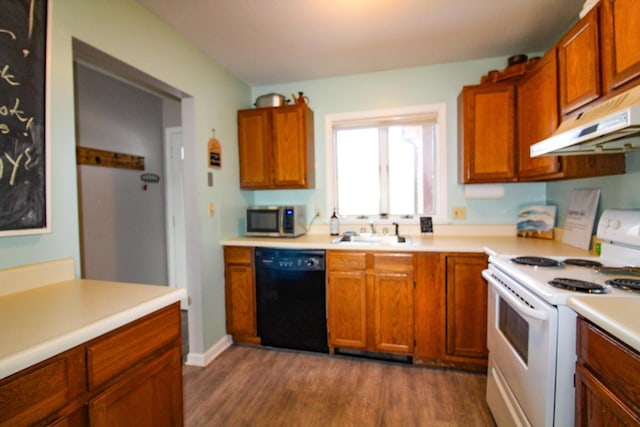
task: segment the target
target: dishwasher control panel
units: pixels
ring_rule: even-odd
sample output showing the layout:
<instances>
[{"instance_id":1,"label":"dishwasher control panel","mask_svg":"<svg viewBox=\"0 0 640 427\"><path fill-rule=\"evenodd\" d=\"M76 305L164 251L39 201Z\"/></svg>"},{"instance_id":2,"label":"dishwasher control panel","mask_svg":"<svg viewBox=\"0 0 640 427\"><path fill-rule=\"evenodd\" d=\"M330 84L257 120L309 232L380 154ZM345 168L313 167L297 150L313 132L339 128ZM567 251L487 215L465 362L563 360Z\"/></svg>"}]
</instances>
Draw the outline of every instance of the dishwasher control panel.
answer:
<instances>
[{"instance_id":1,"label":"dishwasher control panel","mask_svg":"<svg viewBox=\"0 0 640 427\"><path fill-rule=\"evenodd\" d=\"M295 271L324 271L325 267L325 255L324 251L294 250L266 249L256 249L255 254L255 260L262 268Z\"/></svg>"}]
</instances>

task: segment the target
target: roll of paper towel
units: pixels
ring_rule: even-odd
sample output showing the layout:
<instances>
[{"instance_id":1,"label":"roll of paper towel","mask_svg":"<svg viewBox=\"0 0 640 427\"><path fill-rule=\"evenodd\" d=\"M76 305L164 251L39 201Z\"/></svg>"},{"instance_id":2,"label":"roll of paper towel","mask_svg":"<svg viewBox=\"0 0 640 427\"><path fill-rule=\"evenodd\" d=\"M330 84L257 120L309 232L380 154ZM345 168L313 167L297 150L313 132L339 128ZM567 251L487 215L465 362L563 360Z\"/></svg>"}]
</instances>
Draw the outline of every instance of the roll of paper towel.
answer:
<instances>
[{"instance_id":1,"label":"roll of paper towel","mask_svg":"<svg viewBox=\"0 0 640 427\"><path fill-rule=\"evenodd\" d=\"M464 190L464 199L499 199L504 197L504 184L471 184L469 185L465 185Z\"/></svg>"}]
</instances>

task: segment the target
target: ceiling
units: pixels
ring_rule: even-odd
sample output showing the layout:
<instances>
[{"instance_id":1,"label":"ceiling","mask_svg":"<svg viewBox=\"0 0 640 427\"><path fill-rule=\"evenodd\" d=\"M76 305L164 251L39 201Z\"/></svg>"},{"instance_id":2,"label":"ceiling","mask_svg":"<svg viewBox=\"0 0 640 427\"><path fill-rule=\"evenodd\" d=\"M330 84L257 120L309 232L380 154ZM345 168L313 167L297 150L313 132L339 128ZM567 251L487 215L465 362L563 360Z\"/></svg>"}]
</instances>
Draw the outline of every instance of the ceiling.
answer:
<instances>
[{"instance_id":1,"label":"ceiling","mask_svg":"<svg viewBox=\"0 0 640 427\"><path fill-rule=\"evenodd\" d=\"M584 0L136 0L157 15L226 69L251 86L285 83L427 65L545 51L551 47L577 19Z\"/></svg>"}]
</instances>

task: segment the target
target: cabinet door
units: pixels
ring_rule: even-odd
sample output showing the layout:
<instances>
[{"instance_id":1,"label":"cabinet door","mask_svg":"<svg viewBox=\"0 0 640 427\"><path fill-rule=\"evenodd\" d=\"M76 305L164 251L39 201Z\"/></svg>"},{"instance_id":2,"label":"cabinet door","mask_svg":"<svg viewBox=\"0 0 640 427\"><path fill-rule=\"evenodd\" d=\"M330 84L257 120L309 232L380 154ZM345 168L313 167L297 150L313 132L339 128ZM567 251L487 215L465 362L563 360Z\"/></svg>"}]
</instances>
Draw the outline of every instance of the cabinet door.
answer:
<instances>
[{"instance_id":1,"label":"cabinet door","mask_svg":"<svg viewBox=\"0 0 640 427\"><path fill-rule=\"evenodd\" d=\"M84 347L79 346L44 361L22 371L0 380L0 426L23 426L41 424L45 421L54 417L58 413L70 408L76 398L86 391L86 368Z\"/></svg>"},{"instance_id":2,"label":"cabinet door","mask_svg":"<svg viewBox=\"0 0 640 427\"><path fill-rule=\"evenodd\" d=\"M559 84L561 113L565 115L585 105L601 96L599 26L598 17L599 7L595 7L572 28L561 40L558 45Z\"/></svg>"},{"instance_id":3,"label":"cabinet door","mask_svg":"<svg viewBox=\"0 0 640 427\"><path fill-rule=\"evenodd\" d=\"M90 425L94 427L128 426L142 427L147 426L152 427L165 426L170 427L183 426L182 386L181 355L180 346L174 346L124 379L89 401L89 415Z\"/></svg>"},{"instance_id":4,"label":"cabinet door","mask_svg":"<svg viewBox=\"0 0 640 427\"><path fill-rule=\"evenodd\" d=\"M603 0L601 25L602 37L602 53L603 77L606 90L612 90L640 76L640 31L638 27L640 20L640 2L636 0Z\"/></svg>"},{"instance_id":5,"label":"cabinet door","mask_svg":"<svg viewBox=\"0 0 640 427\"><path fill-rule=\"evenodd\" d=\"M485 255L457 255L447 257L446 264L446 299L447 303L446 324L446 351L447 355L477 358L486 358L488 353L486 340L487 332L487 284L481 276L482 270L486 268L487 262Z\"/></svg>"},{"instance_id":6,"label":"cabinet door","mask_svg":"<svg viewBox=\"0 0 640 427\"><path fill-rule=\"evenodd\" d=\"M240 188L252 189L269 188L271 184L271 126L269 109L253 109L238 111L238 133L239 155L240 183Z\"/></svg>"},{"instance_id":7,"label":"cabinet door","mask_svg":"<svg viewBox=\"0 0 640 427\"><path fill-rule=\"evenodd\" d=\"M575 401L576 411L575 427L598 427L602 426L613 427L624 427L640 425L640 417L630 409L610 390L601 382L581 363L577 363L575 377L576 403Z\"/></svg>"},{"instance_id":8,"label":"cabinet door","mask_svg":"<svg viewBox=\"0 0 640 427\"><path fill-rule=\"evenodd\" d=\"M535 180L559 172L561 168L557 156L530 158L530 146L550 136L556 129L558 124L557 71L556 49L552 49L539 61L524 79L519 82L517 103L518 107L518 175L521 180Z\"/></svg>"},{"instance_id":9,"label":"cabinet door","mask_svg":"<svg viewBox=\"0 0 640 427\"><path fill-rule=\"evenodd\" d=\"M224 250L225 270L225 301L227 332L232 335L236 342L259 343L257 335L256 300L255 285L255 274L253 260L253 247L241 247L225 246Z\"/></svg>"},{"instance_id":10,"label":"cabinet door","mask_svg":"<svg viewBox=\"0 0 640 427\"><path fill-rule=\"evenodd\" d=\"M273 148L274 170L273 183L275 187L294 188L305 188L307 184L307 166L313 167L315 165L307 165L307 144L306 119L307 109L303 106L278 107L272 110L273 118Z\"/></svg>"},{"instance_id":11,"label":"cabinet door","mask_svg":"<svg viewBox=\"0 0 640 427\"><path fill-rule=\"evenodd\" d=\"M381 253L370 253L373 273L371 277L372 289L371 298L371 309L373 325L373 336L371 345L375 351L409 354L413 353L415 336L414 325L414 255L409 253Z\"/></svg>"},{"instance_id":12,"label":"cabinet door","mask_svg":"<svg viewBox=\"0 0 640 427\"><path fill-rule=\"evenodd\" d=\"M229 264L225 265L225 292L227 332L233 336L234 340L242 342L255 342L257 335L256 306L255 281L253 265Z\"/></svg>"},{"instance_id":13,"label":"cabinet door","mask_svg":"<svg viewBox=\"0 0 640 427\"><path fill-rule=\"evenodd\" d=\"M375 351L408 354L412 354L414 347L414 286L413 275L405 274L375 274L373 278L373 303L374 335L375 339L374 346Z\"/></svg>"},{"instance_id":14,"label":"cabinet door","mask_svg":"<svg viewBox=\"0 0 640 427\"><path fill-rule=\"evenodd\" d=\"M459 151L459 181L465 183L500 182L508 182L516 180L515 138L516 134L515 117L515 91L513 83L498 83L464 87L458 99Z\"/></svg>"},{"instance_id":15,"label":"cabinet door","mask_svg":"<svg viewBox=\"0 0 640 427\"><path fill-rule=\"evenodd\" d=\"M350 272L342 271L329 271L328 276L328 315L329 343L330 347L360 349L367 349L367 324L366 271L354 271Z\"/></svg>"}]
</instances>

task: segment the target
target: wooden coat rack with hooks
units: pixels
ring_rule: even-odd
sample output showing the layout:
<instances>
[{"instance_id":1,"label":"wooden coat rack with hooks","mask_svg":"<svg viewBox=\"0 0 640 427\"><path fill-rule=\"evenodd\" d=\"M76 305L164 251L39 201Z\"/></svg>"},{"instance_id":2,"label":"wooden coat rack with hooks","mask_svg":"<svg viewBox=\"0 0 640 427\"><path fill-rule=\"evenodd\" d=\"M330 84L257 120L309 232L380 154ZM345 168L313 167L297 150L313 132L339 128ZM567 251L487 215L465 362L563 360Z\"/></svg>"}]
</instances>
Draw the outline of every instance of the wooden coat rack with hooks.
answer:
<instances>
[{"instance_id":1,"label":"wooden coat rack with hooks","mask_svg":"<svg viewBox=\"0 0 640 427\"><path fill-rule=\"evenodd\" d=\"M76 152L77 164L100 166L139 170L145 170L145 159L143 156L139 156L128 154L79 146L76 146Z\"/></svg>"}]
</instances>

